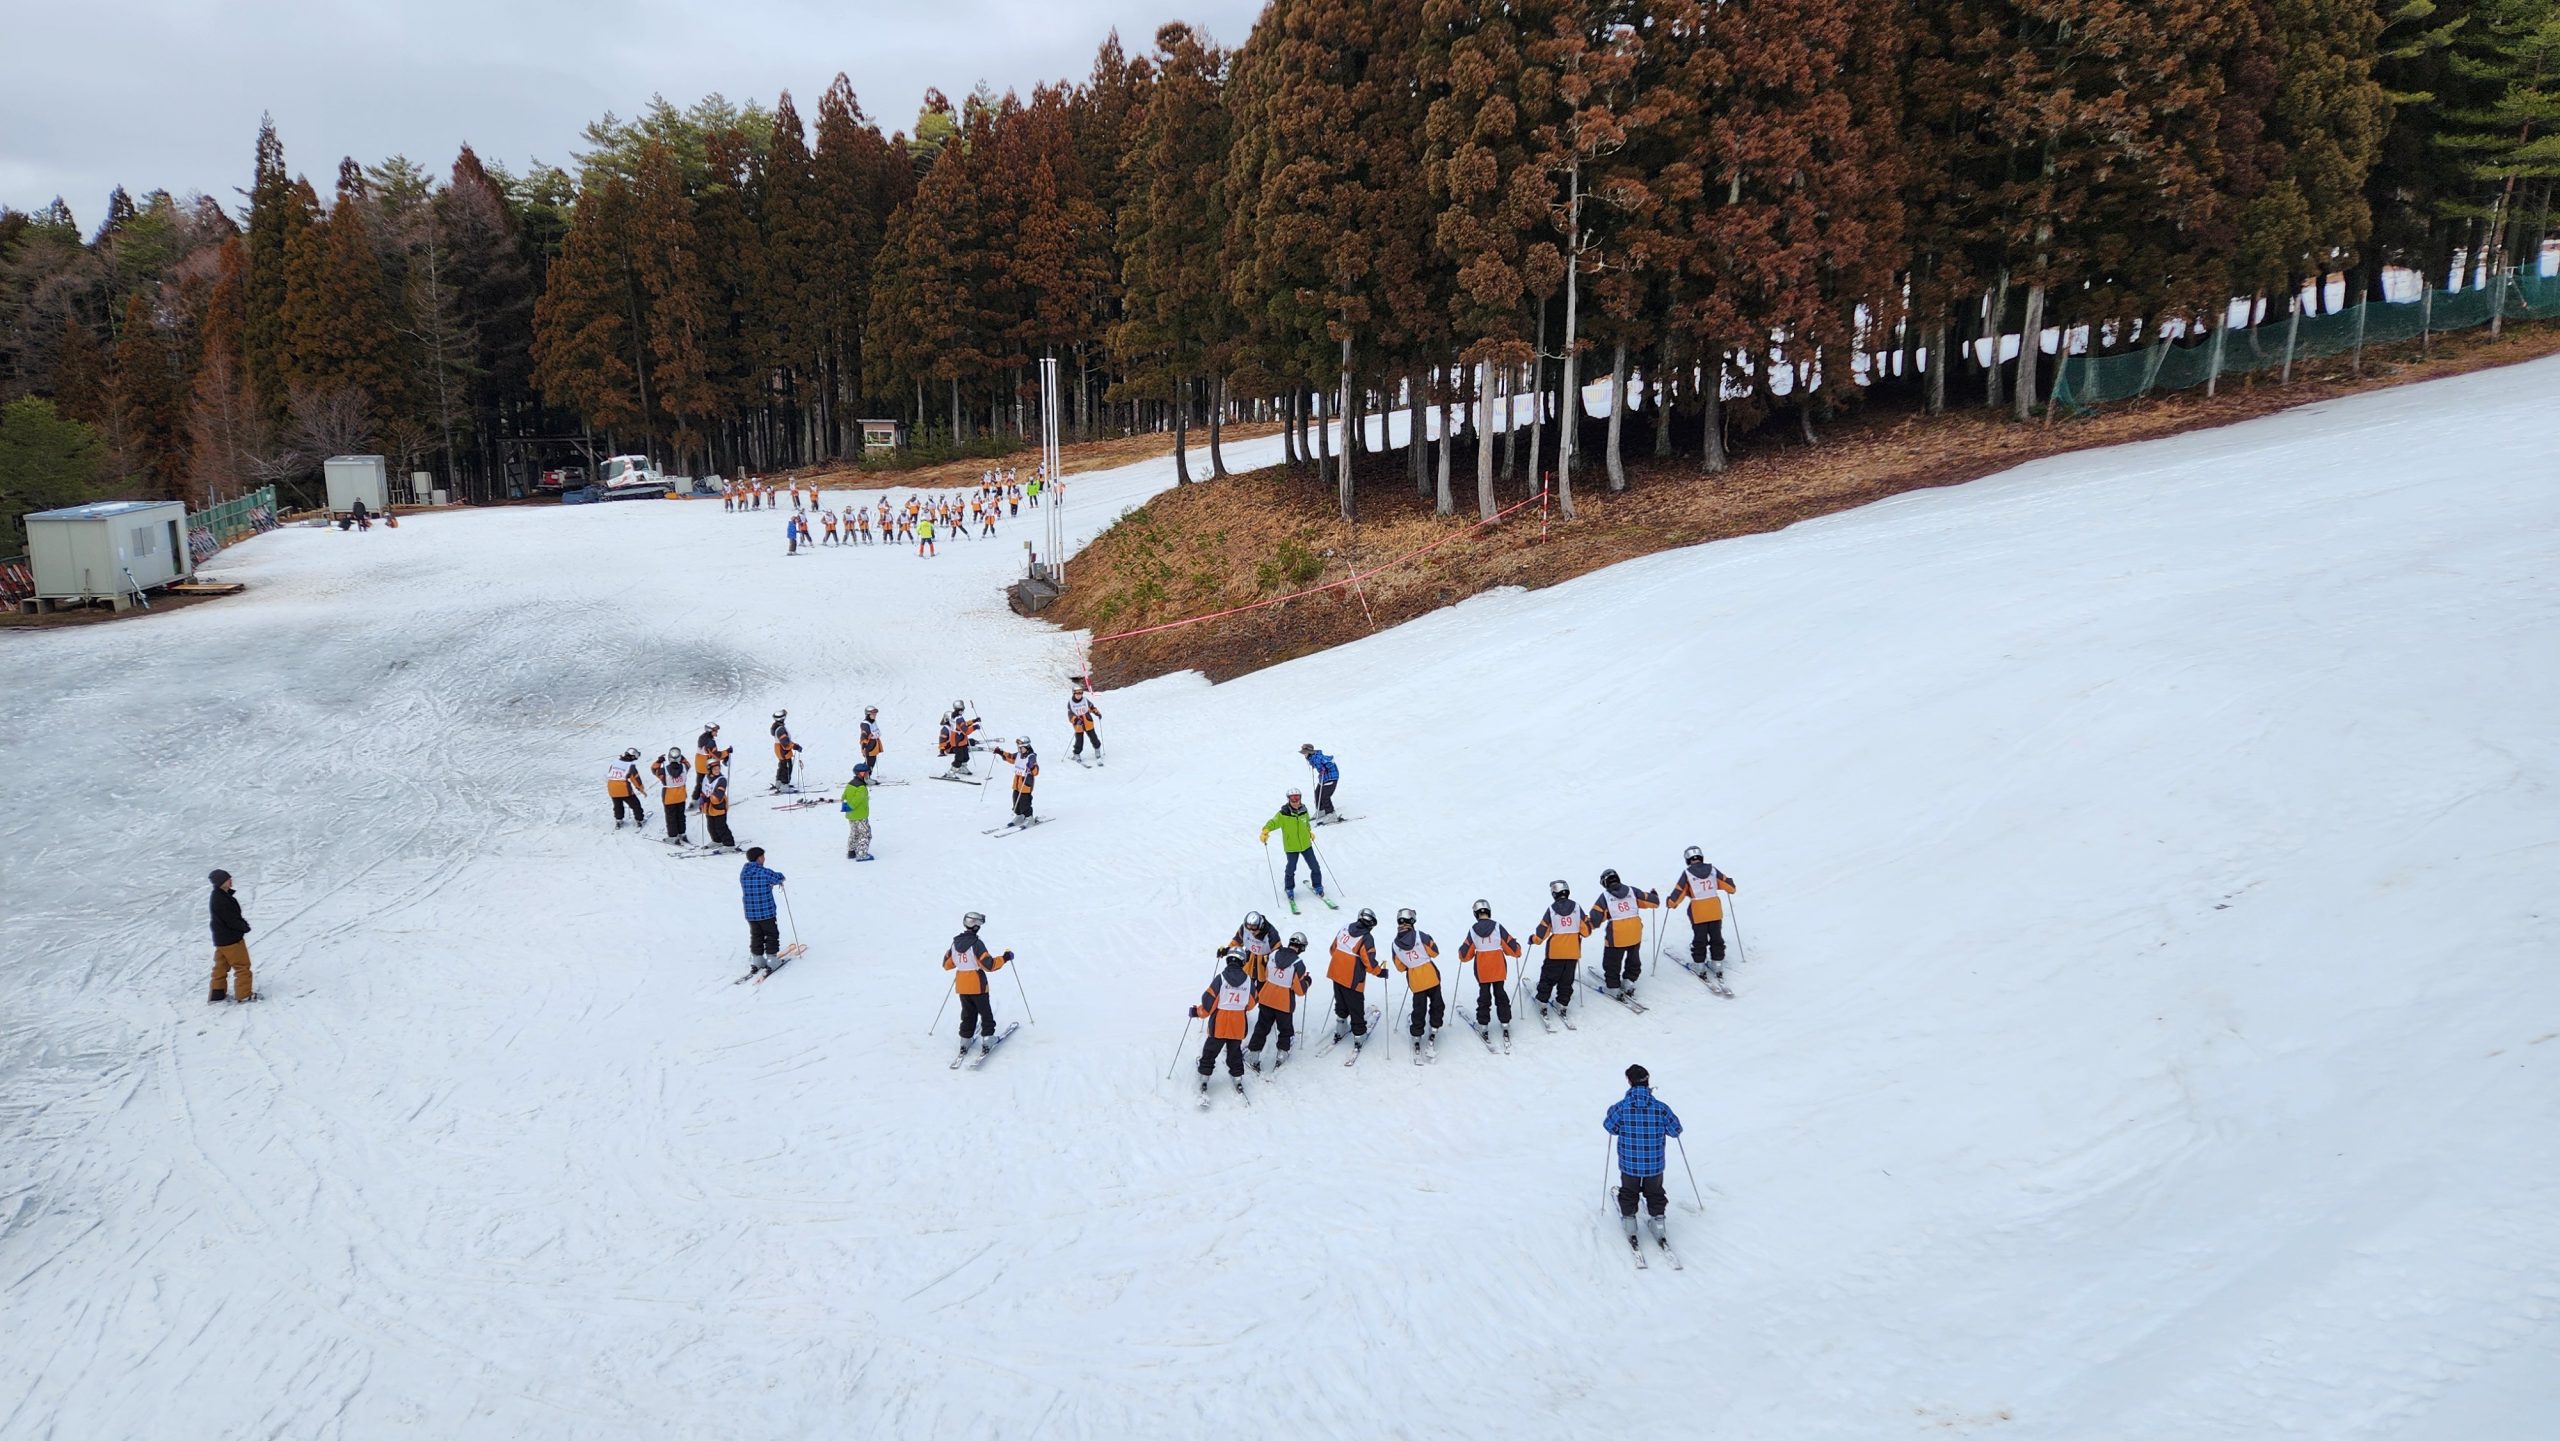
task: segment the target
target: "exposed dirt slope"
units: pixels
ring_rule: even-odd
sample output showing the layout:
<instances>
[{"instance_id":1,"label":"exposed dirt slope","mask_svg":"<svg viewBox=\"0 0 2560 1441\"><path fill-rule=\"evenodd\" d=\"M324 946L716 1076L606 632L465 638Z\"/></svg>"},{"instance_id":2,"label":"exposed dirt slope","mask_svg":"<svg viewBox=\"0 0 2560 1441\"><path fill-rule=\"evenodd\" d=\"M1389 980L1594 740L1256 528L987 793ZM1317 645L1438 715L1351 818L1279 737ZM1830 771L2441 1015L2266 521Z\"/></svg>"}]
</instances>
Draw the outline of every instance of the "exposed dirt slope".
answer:
<instances>
[{"instance_id":1,"label":"exposed dirt slope","mask_svg":"<svg viewBox=\"0 0 2560 1441\"><path fill-rule=\"evenodd\" d=\"M1219 681L1391 626L1497 585L1547 586L1638 555L1728 536L1767 531L1911 490L1962 483L2047 455L2217 426L2351 392L2521 361L2560 351L2560 323L2514 324L2494 343L2482 332L2436 337L2431 358L2420 361L2415 348L2368 352L2363 377L2350 375L2344 359L2298 367L2293 385L2239 379L2212 400L2194 391L2121 404L2082 418L2020 424L1975 409L1936 418L1873 409L1841 419L1810 449L1771 428L1753 438L1722 477L1701 477L1694 456L1629 456L1630 488L1612 495L1595 464L1578 475L1576 521L1543 517L1536 505L1474 535L1473 460L1462 444L1453 479L1461 514L1444 520L1412 492L1402 454L1368 458L1360 470L1359 525L1346 527L1311 470L1276 469L1168 491L1121 520L1069 564L1070 588L1045 618L1096 634L1092 671L1106 686L1194 668ZM1348 587L1151 634L1111 639L1112 634L1198 617L1332 583L1453 535L1441 548ZM1524 498L1525 481L1500 484L1501 505ZM1649 426L1629 433L1630 449L1649 449Z\"/></svg>"}]
</instances>

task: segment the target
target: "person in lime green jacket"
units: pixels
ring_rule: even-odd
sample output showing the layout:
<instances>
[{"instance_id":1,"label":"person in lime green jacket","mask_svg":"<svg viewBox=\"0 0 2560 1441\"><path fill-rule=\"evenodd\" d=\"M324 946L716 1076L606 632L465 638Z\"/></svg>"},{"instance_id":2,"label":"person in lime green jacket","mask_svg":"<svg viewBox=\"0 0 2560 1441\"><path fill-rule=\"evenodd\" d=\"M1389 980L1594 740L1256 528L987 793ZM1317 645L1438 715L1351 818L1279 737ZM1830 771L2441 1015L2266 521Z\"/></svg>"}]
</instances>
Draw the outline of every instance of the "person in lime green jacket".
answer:
<instances>
[{"instance_id":1,"label":"person in lime green jacket","mask_svg":"<svg viewBox=\"0 0 2560 1441\"><path fill-rule=\"evenodd\" d=\"M848 858L857 861L873 860L870 849L871 766L866 762L857 766L841 797L841 808L849 823Z\"/></svg>"},{"instance_id":2,"label":"person in lime green jacket","mask_svg":"<svg viewBox=\"0 0 2560 1441\"><path fill-rule=\"evenodd\" d=\"M1312 849L1311 819L1298 788L1288 790L1284 806L1261 827L1260 840L1266 847L1272 831L1278 830L1282 836L1286 858L1284 889L1294 905L1297 870L1302 857L1306 863L1314 894L1321 899L1326 895L1320 866Z\"/></svg>"}]
</instances>

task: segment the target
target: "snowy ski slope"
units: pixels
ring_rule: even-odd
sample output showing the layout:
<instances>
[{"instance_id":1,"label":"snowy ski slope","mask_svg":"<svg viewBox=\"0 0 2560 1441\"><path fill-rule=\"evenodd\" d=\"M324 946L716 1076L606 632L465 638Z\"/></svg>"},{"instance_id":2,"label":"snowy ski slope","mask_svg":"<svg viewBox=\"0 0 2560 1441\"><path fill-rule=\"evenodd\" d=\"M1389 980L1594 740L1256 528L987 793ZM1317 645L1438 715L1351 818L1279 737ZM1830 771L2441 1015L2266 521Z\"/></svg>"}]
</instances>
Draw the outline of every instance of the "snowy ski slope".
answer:
<instances>
[{"instance_id":1,"label":"snowy ski slope","mask_svg":"<svg viewBox=\"0 0 2560 1441\"><path fill-rule=\"evenodd\" d=\"M0 913L1 1436L387 1437L2530 1437L2560 1408L2560 934L2560 496L2551 426L2560 362L2541 361L2025 469L1756 537L1647 558L1538 594L1503 592L1216 689L1187 676L1102 695L1109 769L1070 765L1062 710L1072 642L1001 607L1032 518L923 562L884 546L784 559L777 518L658 503L420 517L393 533L277 532L224 557L247 596L141 622L0 637ZM1318 833L1349 905L1414 906L1447 946L1479 894L1524 930L1551 877L1667 885L1692 841L1741 880L1735 1001L1667 973L1644 1017L1586 998L1572 1036L1525 1027L1507 1058L1452 1025L1436 1065L1303 1063L1204 1116L1166 1068L1217 941L1272 897L1254 841L1307 739L1342 758L1351 825ZM832 810L773 814L745 783L736 830L774 852L809 959L747 988L734 871L609 829L600 771L627 744L654 754L718 718L759 784L765 718L786 705L818 778L842 780L862 705L882 707L892 778L926 774L935 712L959 697L1043 747L1042 828L990 841L1002 800L926 779L878 794L875 864L849 866ZM1634 1060L1685 1117L1706 1211L1671 1177L1686 1271L1633 1271L1600 1207L1603 1110ZM998 1016L1031 1021L983 1072L952 1071L940 949L968 908L1023 960L997 987ZM266 1005L207 1008L203 872L239 873ZM1078 534L1171 481L1163 461L1073 482Z\"/></svg>"}]
</instances>

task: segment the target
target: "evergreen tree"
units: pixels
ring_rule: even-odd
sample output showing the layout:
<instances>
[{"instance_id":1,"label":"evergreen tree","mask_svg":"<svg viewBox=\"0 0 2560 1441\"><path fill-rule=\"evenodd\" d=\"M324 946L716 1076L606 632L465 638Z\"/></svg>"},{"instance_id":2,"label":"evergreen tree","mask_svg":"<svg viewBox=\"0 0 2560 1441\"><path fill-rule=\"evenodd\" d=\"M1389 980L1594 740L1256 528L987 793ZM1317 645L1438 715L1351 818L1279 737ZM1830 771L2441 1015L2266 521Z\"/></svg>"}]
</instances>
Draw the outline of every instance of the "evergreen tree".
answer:
<instances>
[{"instance_id":1,"label":"evergreen tree","mask_svg":"<svg viewBox=\"0 0 2560 1441\"><path fill-rule=\"evenodd\" d=\"M636 273L645 303L650 358L649 387L655 402L671 421L675 455L687 459L700 456L707 447L710 423L723 409L721 390L711 372L709 360L724 319L706 276L692 210L673 149L655 138L642 144L634 186L631 234Z\"/></svg>"},{"instance_id":2,"label":"evergreen tree","mask_svg":"<svg viewBox=\"0 0 2560 1441\"><path fill-rule=\"evenodd\" d=\"M1477 397L1477 504L1483 520L1495 515L1493 402L1497 375L1511 373L1530 360L1527 252L1548 218L1544 176L1530 149L1532 125L1554 102L1551 72L1528 61L1526 41L1552 23L1548 4L1500 4L1487 0L1436 0L1426 9L1419 78L1433 97L1427 115L1423 168L1429 195L1440 204L1433 228L1434 247L1451 273L1450 318L1460 361L1474 365Z\"/></svg>"},{"instance_id":3,"label":"evergreen tree","mask_svg":"<svg viewBox=\"0 0 2560 1441\"><path fill-rule=\"evenodd\" d=\"M271 116L261 116L249 198L244 308L243 349L250 387L271 418L282 416L291 346L287 308L289 240L309 220L314 202L297 192L295 181L286 171L283 150Z\"/></svg>"},{"instance_id":4,"label":"evergreen tree","mask_svg":"<svg viewBox=\"0 0 2560 1441\"><path fill-rule=\"evenodd\" d=\"M110 405L107 356L89 326L72 313L63 316L52 377L48 392L59 414L69 421L95 426L104 420Z\"/></svg>"},{"instance_id":5,"label":"evergreen tree","mask_svg":"<svg viewBox=\"0 0 2560 1441\"><path fill-rule=\"evenodd\" d=\"M1226 220L1220 183L1230 142L1220 95L1224 58L1187 25L1174 23L1157 31L1156 79L1135 144L1123 162L1122 190L1125 200L1118 236L1122 278L1122 319L1111 334L1112 351L1127 378L1124 393L1168 401L1173 408L1177 482L1191 481L1185 448L1191 384L1212 370L1234 331L1221 266ZM1224 474L1222 461L1213 452L1213 474Z\"/></svg>"},{"instance_id":6,"label":"evergreen tree","mask_svg":"<svg viewBox=\"0 0 2560 1441\"><path fill-rule=\"evenodd\" d=\"M264 418L251 393L245 361L247 250L245 238L234 236L219 247L216 273L200 327L199 351L186 407L188 489L191 495L210 499L235 495L245 488L255 459L268 449Z\"/></svg>"},{"instance_id":7,"label":"evergreen tree","mask_svg":"<svg viewBox=\"0 0 2560 1441\"><path fill-rule=\"evenodd\" d=\"M27 543L22 518L28 513L101 499L99 481L107 447L94 427L60 415L50 401L36 397L23 397L0 407L0 547L22 554Z\"/></svg>"},{"instance_id":8,"label":"evergreen tree","mask_svg":"<svg viewBox=\"0 0 2560 1441\"><path fill-rule=\"evenodd\" d=\"M116 341L110 397L126 452L122 459L124 472L151 497L182 498L186 454L183 411L179 401L179 379L170 346L142 295L127 297Z\"/></svg>"},{"instance_id":9,"label":"evergreen tree","mask_svg":"<svg viewBox=\"0 0 2560 1441\"><path fill-rule=\"evenodd\" d=\"M548 400L580 416L589 426L609 431L640 432L647 418L638 353L639 338L633 319L637 304L626 251L632 201L629 186L619 176L607 174L582 190L561 254L549 267L547 282L534 308L534 381Z\"/></svg>"}]
</instances>

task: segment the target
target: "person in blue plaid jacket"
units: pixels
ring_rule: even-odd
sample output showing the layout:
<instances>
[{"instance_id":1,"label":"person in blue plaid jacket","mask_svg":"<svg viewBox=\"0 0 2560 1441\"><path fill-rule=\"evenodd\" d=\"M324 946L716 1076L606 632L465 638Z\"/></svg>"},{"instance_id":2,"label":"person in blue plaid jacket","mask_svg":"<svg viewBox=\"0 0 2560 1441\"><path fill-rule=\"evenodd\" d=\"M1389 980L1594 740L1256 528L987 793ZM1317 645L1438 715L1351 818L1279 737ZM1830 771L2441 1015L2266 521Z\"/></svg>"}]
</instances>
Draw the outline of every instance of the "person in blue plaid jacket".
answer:
<instances>
[{"instance_id":1,"label":"person in blue plaid jacket","mask_svg":"<svg viewBox=\"0 0 2560 1441\"><path fill-rule=\"evenodd\" d=\"M1606 1110L1603 1128L1617 1139L1617 1157L1621 1180L1616 1197L1627 1237L1635 1237L1637 1200L1640 1194L1646 1203L1648 1231L1659 1242L1664 1242L1667 1197L1664 1186L1667 1141L1682 1134L1680 1118L1649 1090L1649 1072L1641 1065L1630 1065L1625 1073L1630 1086L1625 1096Z\"/></svg>"},{"instance_id":2,"label":"person in blue plaid jacket","mask_svg":"<svg viewBox=\"0 0 2560 1441\"><path fill-rule=\"evenodd\" d=\"M786 881L784 875L763 865L765 851L761 846L747 850L747 859L739 874L745 915L750 931L751 969L770 972L772 959L780 950L777 908L773 887Z\"/></svg>"}]
</instances>

